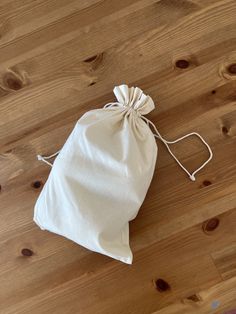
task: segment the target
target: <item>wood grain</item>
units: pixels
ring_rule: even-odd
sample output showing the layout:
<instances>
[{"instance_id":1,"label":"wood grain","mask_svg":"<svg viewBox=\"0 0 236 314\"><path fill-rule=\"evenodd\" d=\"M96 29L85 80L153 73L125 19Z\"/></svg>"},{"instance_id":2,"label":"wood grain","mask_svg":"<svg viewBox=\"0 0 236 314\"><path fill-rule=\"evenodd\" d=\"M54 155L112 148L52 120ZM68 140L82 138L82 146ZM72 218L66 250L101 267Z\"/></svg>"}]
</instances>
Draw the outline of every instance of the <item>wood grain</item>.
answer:
<instances>
[{"instance_id":1,"label":"wood grain","mask_svg":"<svg viewBox=\"0 0 236 314\"><path fill-rule=\"evenodd\" d=\"M24 313L91 314L197 314L224 313L236 308L236 145L236 65L236 2L232 0L104 0L50 0L0 0L0 196L0 314ZM148 116L166 138L172 139L194 130L203 135L212 148L214 155L212 162L199 174L195 183L189 181L169 156L162 144L158 143L159 155L153 180L144 203L137 218L130 223L131 244L134 255L134 264L129 267L107 257L91 252L59 236L39 229L32 221L34 204L49 174L49 169L35 159L37 154L51 154L62 146L78 118L88 110L100 107L114 100L113 87L122 83L138 86L153 98L157 109ZM187 140L173 149L189 169L195 169L206 157L206 152L198 141Z\"/></svg>"}]
</instances>

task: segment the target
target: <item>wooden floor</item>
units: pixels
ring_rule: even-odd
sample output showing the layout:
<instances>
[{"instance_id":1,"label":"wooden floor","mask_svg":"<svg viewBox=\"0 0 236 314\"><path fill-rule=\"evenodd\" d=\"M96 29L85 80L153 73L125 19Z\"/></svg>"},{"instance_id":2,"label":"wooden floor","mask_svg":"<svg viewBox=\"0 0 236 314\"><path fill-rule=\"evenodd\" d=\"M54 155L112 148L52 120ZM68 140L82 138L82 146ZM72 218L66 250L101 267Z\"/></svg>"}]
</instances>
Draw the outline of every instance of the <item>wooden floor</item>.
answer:
<instances>
[{"instance_id":1,"label":"wooden floor","mask_svg":"<svg viewBox=\"0 0 236 314\"><path fill-rule=\"evenodd\" d=\"M236 308L236 80L236 0L230 0L71 0L0 0L0 223L0 314L26 313L41 314L192 314L225 313ZM164 137L171 140L193 130L202 134L212 148L214 155L212 162L198 175L195 183L190 181L171 158L162 144L158 142L159 152L156 170L149 192L137 218L130 225L131 246L134 253L134 264L130 266L89 251L61 237L39 229L32 221L34 204L49 173L49 168L35 159L37 154L51 154L60 149L79 117L88 110L98 108L114 100L113 87L122 83L140 87L155 100L156 108L149 116ZM174 151L188 168L194 170L207 156L207 152L197 140L187 140L175 147Z\"/></svg>"}]
</instances>

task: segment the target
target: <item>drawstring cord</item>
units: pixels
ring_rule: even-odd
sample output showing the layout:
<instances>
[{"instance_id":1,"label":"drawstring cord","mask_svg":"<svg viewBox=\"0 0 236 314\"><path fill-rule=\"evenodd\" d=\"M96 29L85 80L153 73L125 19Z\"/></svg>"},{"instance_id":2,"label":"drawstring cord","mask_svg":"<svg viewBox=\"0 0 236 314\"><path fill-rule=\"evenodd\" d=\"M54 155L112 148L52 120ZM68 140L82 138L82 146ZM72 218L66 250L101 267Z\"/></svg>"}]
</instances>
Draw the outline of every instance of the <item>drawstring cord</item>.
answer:
<instances>
[{"instance_id":1,"label":"drawstring cord","mask_svg":"<svg viewBox=\"0 0 236 314\"><path fill-rule=\"evenodd\" d=\"M128 108L122 104L121 105L119 102L109 103L103 107L105 108L124 107L128 115L131 111L135 111L138 116L146 122L149 127L152 126L155 132L156 133L153 132L154 137L157 138L163 142L163 143L166 147L168 151L173 158L181 168L189 177L192 181L196 181L195 175L209 163L213 156L212 150L208 144L199 133L195 132L192 132L185 135L173 141L168 141L161 136L154 123L142 115L136 110L132 107ZM178 159L172 151L169 145L174 144L181 141L190 136L197 136L207 148L209 153L209 156L207 160L198 168L192 173L189 172Z\"/></svg>"},{"instance_id":2,"label":"drawstring cord","mask_svg":"<svg viewBox=\"0 0 236 314\"><path fill-rule=\"evenodd\" d=\"M60 153L60 150L59 150L53 154L49 156L47 156L37 155L37 159L40 161L42 161L51 167L54 165L48 161L46 161L56 156ZM120 103L116 102L112 103L109 103L104 106L104 108L110 107L108 108L120 106Z\"/></svg>"},{"instance_id":3,"label":"drawstring cord","mask_svg":"<svg viewBox=\"0 0 236 314\"><path fill-rule=\"evenodd\" d=\"M199 133L193 132L187 134L173 141L168 141L161 136L155 125L155 124L135 110L132 107L128 108L118 102L113 102L115 103L109 103L104 106L105 110L106 108L123 107L129 110L126 112L130 113L130 111L135 111L141 119L142 119L146 122L149 127L152 126L155 132L156 133L153 132L154 137L157 138L163 142L171 156L172 156L177 163L182 169L189 177L192 181L196 181L195 175L203 168L209 163L213 156L213 154L211 148ZM197 136L207 148L209 153L209 156L207 160L198 168L192 173L189 172L178 159L171 150L169 146L169 145L174 144L190 136ZM37 155L37 159L44 162L50 166L52 167L53 166L48 160L58 155L60 151L60 150L55 153L49 156L45 156Z\"/></svg>"},{"instance_id":4,"label":"drawstring cord","mask_svg":"<svg viewBox=\"0 0 236 314\"><path fill-rule=\"evenodd\" d=\"M47 160L52 158L58 155L60 151L60 150L55 153L49 156L47 156L37 155L37 159L40 161L42 161L52 167L53 165L49 162Z\"/></svg>"},{"instance_id":5,"label":"drawstring cord","mask_svg":"<svg viewBox=\"0 0 236 314\"><path fill-rule=\"evenodd\" d=\"M200 134L196 132L192 132L185 135L173 141L168 141L163 138L159 132L154 124L150 120L143 116L140 117L146 122L149 127L152 126L154 130L155 131L154 136L163 142L167 149L170 154L182 169L189 177L192 181L195 181L196 179L195 177L196 173L197 173L208 164L211 159L212 159L213 155L212 151L210 147ZM190 136L196 136L204 143L207 148L209 152L209 156L207 160L198 168L191 174L181 163L171 150L169 146L169 145L174 144Z\"/></svg>"}]
</instances>

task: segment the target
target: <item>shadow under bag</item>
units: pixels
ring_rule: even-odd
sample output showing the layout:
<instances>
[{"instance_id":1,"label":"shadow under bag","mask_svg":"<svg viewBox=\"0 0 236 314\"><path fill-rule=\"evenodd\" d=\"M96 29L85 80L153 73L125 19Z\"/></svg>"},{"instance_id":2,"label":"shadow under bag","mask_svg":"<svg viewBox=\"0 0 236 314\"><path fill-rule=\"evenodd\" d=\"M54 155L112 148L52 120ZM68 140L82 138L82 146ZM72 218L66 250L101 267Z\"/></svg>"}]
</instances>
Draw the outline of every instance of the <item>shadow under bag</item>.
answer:
<instances>
[{"instance_id":1,"label":"shadow under bag","mask_svg":"<svg viewBox=\"0 0 236 314\"><path fill-rule=\"evenodd\" d=\"M153 123L144 116L155 108L153 100L137 87L130 88L126 85L114 87L114 92L117 102L107 104L104 108L89 111L80 118L61 150L55 154L45 157L38 155L38 159L43 161L52 166L51 172L36 203L34 213L34 220L39 227L63 236L93 251L104 254L128 264L132 264L132 254L129 244L129 221L135 218L143 202L152 179L155 167L157 155L157 147L155 138L161 139L174 159L189 176L191 180L195 181L195 174L207 164L213 156L210 147L199 134L194 132L186 135L174 141L167 141L160 134ZM169 146L191 135L198 136L209 149L209 157L203 165L191 174L187 170L180 162L172 152ZM52 165L48 160L58 154Z\"/></svg>"}]
</instances>

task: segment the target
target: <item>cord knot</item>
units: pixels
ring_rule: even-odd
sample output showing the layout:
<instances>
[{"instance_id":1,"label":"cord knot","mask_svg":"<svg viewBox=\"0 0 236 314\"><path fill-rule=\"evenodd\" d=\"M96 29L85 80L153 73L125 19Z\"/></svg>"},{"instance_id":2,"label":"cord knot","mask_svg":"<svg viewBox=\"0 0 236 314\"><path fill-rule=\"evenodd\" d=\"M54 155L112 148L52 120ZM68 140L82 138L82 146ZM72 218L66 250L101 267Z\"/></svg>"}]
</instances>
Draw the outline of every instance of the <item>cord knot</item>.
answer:
<instances>
[{"instance_id":1,"label":"cord knot","mask_svg":"<svg viewBox=\"0 0 236 314\"><path fill-rule=\"evenodd\" d=\"M37 159L40 161L44 160L42 159L44 158L40 155L37 155Z\"/></svg>"},{"instance_id":2,"label":"cord knot","mask_svg":"<svg viewBox=\"0 0 236 314\"><path fill-rule=\"evenodd\" d=\"M192 174L189 176L192 181L196 181L196 179L194 175Z\"/></svg>"}]
</instances>

